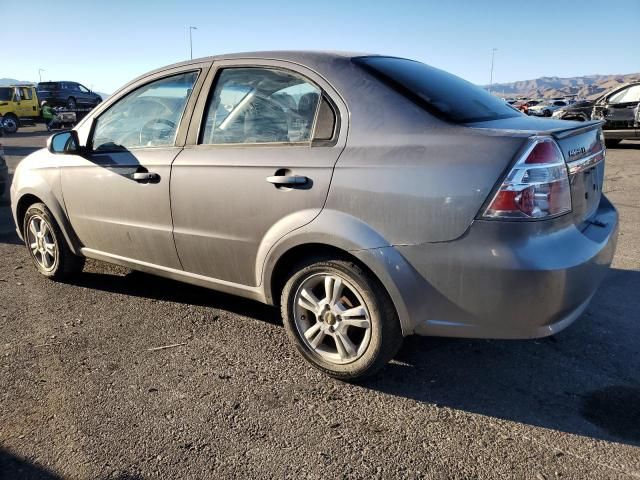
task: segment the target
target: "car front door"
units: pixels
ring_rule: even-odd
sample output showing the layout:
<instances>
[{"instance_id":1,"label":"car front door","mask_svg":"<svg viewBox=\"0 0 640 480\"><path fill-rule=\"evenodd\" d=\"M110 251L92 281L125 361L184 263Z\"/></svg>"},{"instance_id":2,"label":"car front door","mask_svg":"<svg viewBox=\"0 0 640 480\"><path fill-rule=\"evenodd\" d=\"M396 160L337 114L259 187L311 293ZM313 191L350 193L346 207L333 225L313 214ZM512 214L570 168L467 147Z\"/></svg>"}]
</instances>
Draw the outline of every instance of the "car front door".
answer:
<instances>
[{"instance_id":1,"label":"car front door","mask_svg":"<svg viewBox=\"0 0 640 480\"><path fill-rule=\"evenodd\" d=\"M37 109L33 108L35 105L33 101L33 96L30 88L24 87L15 87L14 99L16 103L15 111L19 118L33 117L37 116Z\"/></svg>"},{"instance_id":2,"label":"car front door","mask_svg":"<svg viewBox=\"0 0 640 480\"><path fill-rule=\"evenodd\" d=\"M87 154L66 157L62 170L62 187L68 216L81 244L96 255L115 257L176 269L181 269L173 240L169 190L172 163L184 144L190 109L195 101L191 93L203 80L203 69L191 66L157 75L151 80L144 81L96 112L87 143Z\"/></svg>"},{"instance_id":3,"label":"car front door","mask_svg":"<svg viewBox=\"0 0 640 480\"><path fill-rule=\"evenodd\" d=\"M256 263L259 249L273 243L287 233L313 220L321 210L327 195L333 168L346 142L346 125L339 118L347 118L345 106L327 83L315 73L286 62L245 63L238 61L214 62L208 81L211 85L208 95L201 94L191 124L187 144L172 166L171 199L176 247L183 267L187 271L226 282L248 286L258 286L262 265Z\"/></svg>"}]
</instances>

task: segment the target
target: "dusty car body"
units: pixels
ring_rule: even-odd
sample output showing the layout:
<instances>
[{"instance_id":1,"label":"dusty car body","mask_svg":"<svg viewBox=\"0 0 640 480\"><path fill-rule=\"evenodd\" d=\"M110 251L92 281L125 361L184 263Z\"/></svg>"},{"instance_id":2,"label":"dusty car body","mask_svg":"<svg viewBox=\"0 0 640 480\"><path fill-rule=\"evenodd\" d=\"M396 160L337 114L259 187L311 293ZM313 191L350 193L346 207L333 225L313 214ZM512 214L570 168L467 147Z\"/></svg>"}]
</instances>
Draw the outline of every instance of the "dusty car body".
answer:
<instances>
[{"instance_id":1,"label":"dusty car body","mask_svg":"<svg viewBox=\"0 0 640 480\"><path fill-rule=\"evenodd\" d=\"M574 321L588 305L613 258L617 233L617 211L601 192L605 153L599 124L531 118L459 78L420 63L392 57L311 52L260 52L212 57L168 66L134 80L100 105L71 132L53 135L48 149L33 153L17 167L11 191L12 209L18 229L42 274L53 277L81 268L80 258L89 257L280 306L288 334L304 357L321 371L350 380L372 373L395 354L401 337L411 334L491 338L530 338L554 334ZM145 117L151 111L170 112L158 117ZM176 98L185 98L176 110Z\"/></svg>"},{"instance_id":2,"label":"dusty car body","mask_svg":"<svg viewBox=\"0 0 640 480\"><path fill-rule=\"evenodd\" d=\"M599 98L593 107L592 118L604 121L603 129L605 137L610 147L625 139L636 139L640 138L640 123L637 112L640 106L640 82L633 82L616 88Z\"/></svg>"}]
</instances>

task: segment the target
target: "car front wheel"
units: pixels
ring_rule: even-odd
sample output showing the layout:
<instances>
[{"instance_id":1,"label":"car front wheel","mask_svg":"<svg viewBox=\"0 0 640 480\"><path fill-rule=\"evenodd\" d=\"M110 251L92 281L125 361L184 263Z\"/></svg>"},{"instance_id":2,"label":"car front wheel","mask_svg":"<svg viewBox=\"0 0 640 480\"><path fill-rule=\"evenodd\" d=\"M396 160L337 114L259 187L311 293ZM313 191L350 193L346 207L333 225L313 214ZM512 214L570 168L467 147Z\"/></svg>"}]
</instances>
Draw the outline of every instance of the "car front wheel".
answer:
<instances>
[{"instance_id":1,"label":"car front wheel","mask_svg":"<svg viewBox=\"0 0 640 480\"><path fill-rule=\"evenodd\" d=\"M80 257L71 252L61 231L53 216L44 204L36 203L29 207L25 215L23 225L23 237L32 259L39 272L45 276L57 280L61 280L81 271L84 265L84 257Z\"/></svg>"},{"instance_id":2,"label":"car front wheel","mask_svg":"<svg viewBox=\"0 0 640 480\"><path fill-rule=\"evenodd\" d=\"M356 380L372 375L385 365L396 354L402 343L402 333L395 309L387 293L376 279L354 262L333 259L302 263L293 273L283 289L281 301L282 316L287 333L305 359L322 372L341 380Z\"/></svg>"}]
</instances>

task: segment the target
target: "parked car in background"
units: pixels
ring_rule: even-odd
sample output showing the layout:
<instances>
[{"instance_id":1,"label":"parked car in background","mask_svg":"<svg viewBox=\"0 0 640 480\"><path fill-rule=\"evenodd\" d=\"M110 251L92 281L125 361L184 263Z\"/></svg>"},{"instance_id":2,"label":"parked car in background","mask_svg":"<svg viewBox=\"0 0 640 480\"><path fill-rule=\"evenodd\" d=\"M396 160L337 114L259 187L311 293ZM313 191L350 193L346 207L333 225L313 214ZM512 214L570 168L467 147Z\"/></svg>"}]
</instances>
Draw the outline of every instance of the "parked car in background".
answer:
<instances>
[{"instance_id":1,"label":"parked car in background","mask_svg":"<svg viewBox=\"0 0 640 480\"><path fill-rule=\"evenodd\" d=\"M5 133L16 133L22 124L34 123L40 119L40 105L35 86L27 84L21 84L3 87L0 87L0 115L3 120L3 125Z\"/></svg>"},{"instance_id":2,"label":"parked car in background","mask_svg":"<svg viewBox=\"0 0 640 480\"><path fill-rule=\"evenodd\" d=\"M394 57L313 52L258 52L205 58L167 66L136 79L91 112L73 130L52 135L47 148L31 154L18 164L11 190L13 217L35 267L44 276L57 280L82 271L85 256L280 306L286 332L302 356L317 369L338 378L352 380L374 373L396 354L404 337L411 334L483 338L530 338L556 334L581 315L601 282L615 253L618 213L602 193L605 153L599 122L581 124L528 117L476 85L420 62Z\"/></svg>"},{"instance_id":3,"label":"parked car in background","mask_svg":"<svg viewBox=\"0 0 640 480\"><path fill-rule=\"evenodd\" d=\"M634 82L616 88L599 98L593 107L592 114L592 119L604 120L603 130L608 147L614 146L624 139L636 139L640 138L640 125L637 112L640 104L640 82Z\"/></svg>"},{"instance_id":4,"label":"parked car in background","mask_svg":"<svg viewBox=\"0 0 640 480\"><path fill-rule=\"evenodd\" d=\"M529 115L547 117L551 117L553 112L563 107L567 107L567 102L560 100L556 100L554 101L539 103L534 106L529 107L528 112Z\"/></svg>"},{"instance_id":5,"label":"parked car in background","mask_svg":"<svg viewBox=\"0 0 640 480\"><path fill-rule=\"evenodd\" d=\"M530 107L537 105L542 102L538 100L532 100L522 99L514 105L517 109L523 113L528 115L528 111Z\"/></svg>"},{"instance_id":6,"label":"parked car in background","mask_svg":"<svg viewBox=\"0 0 640 480\"><path fill-rule=\"evenodd\" d=\"M592 100L580 100L563 107L562 107L553 112L552 117L559 119L567 120L586 121L591 119L591 115L594 103L596 103Z\"/></svg>"},{"instance_id":7,"label":"parked car in background","mask_svg":"<svg viewBox=\"0 0 640 480\"><path fill-rule=\"evenodd\" d=\"M101 96L80 84L76 82L64 81L50 81L38 83L37 88L40 99L46 101L53 107L58 106L73 110L77 108L93 108L102 101Z\"/></svg>"}]
</instances>

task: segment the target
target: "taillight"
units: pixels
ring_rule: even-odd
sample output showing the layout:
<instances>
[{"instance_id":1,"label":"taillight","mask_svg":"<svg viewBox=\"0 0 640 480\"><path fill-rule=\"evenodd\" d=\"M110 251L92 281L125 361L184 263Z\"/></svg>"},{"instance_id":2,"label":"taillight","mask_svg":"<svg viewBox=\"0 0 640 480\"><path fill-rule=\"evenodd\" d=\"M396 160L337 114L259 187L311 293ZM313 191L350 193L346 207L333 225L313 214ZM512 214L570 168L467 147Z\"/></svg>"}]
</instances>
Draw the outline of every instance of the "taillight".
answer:
<instances>
[{"instance_id":1,"label":"taillight","mask_svg":"<svg viewBox=\"0 0 640 480\"><path fill-rule=\"evenodd\" d=\"M560 149L554 140L549 137L534 137L525 152L508 174L488 207L484 213L484 217L493 218L516 219L542 219L560 215L571 211L571 195L567 167Z\"/></svg>"}]
</instances>

